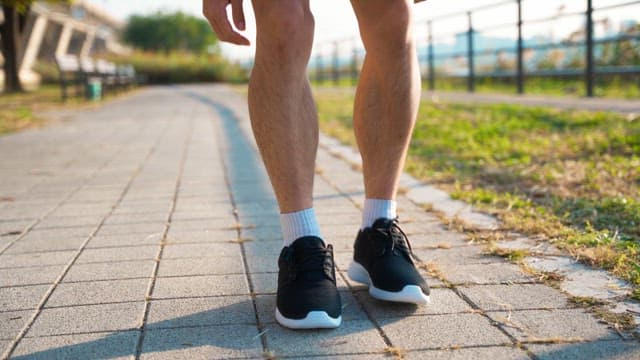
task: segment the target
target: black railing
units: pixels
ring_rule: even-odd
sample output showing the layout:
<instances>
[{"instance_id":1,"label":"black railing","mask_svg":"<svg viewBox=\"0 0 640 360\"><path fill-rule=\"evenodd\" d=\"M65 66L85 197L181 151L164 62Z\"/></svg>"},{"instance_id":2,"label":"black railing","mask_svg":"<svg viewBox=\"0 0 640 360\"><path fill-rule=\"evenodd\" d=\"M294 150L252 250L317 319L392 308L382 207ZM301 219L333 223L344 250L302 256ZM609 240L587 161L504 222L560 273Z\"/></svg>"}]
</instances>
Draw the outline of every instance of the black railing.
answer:
<instances>
[{"instance_id":1,"label":"black railing","mask_svg":"<svg viewBox=\"0 0 640 360\"><path fill-rule=\"evenodd\" d=\"M467 11L447 14L419 22L415 26L423 26L426 30L426 37L417 40L420 51L420 65L429 90L436 90L437 79L457 79L465 81L468 92L475 92L478 79L491 78L515 82L515 92L523 94L526 89L526 79L536 77L569 77L577 79L583 78L586 96L593 96L597 77L614 75L633 76L640 80L640 66L638 62L613 66L605 64L598 64L596 57L596 48L624 42L633 43L640 58L640 25L635 24L635 29L629 33L620 32L615 36L595 38L594 13L623 8L633 8L630 13L640 10L640 0L635 0L594 8L592 0L585 0L585 10L557 14L551 17L524 20L523 15L523 3L537 0L510 0L475 8ZM314 51L314 65L310 71L312 79L319 83L325 83L329 78L334 85L343 84L346 78L354 85L357 81L364 51L358 39L348 38L318 45ZM525 41L523 27L542 24L568 17L584 17L583 37L579 40L571 39L532 44ZM527 67L526 53L533 51L548 51L557 49L574 49L574 53L581 57L580 63L559 68ZM482 27L474 27L474 14L483 11L515 5L514 21L494 24ZM516 33L513 46L504 46L480 49L477 43L477 35L487 31L511 29ZM497 57L501 55L510 55L513 59L508 69L480 70L478 58L484 56ZM438 51L437 40L447 36L454 36L465 42L464 50L446 51ZM466 29L446 32L436 32L438 24L451 19L466 17L467 23ZM438 68L438 63L442 64L448 60L461 60L466 66L462 67L455 73L448 73Z\"/></svg>"}]
</instances>

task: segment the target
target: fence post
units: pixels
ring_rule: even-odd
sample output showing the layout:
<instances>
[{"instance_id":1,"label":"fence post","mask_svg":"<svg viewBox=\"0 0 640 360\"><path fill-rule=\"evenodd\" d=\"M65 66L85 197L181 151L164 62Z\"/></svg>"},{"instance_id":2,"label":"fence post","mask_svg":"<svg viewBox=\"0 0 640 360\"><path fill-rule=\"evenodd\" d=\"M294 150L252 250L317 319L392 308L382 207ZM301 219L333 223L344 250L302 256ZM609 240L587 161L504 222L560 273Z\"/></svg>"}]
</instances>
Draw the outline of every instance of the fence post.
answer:
<instances>
[{"instance_id":1,"label":"fence post","mask_svg":"<svg viewBox=\"0 0 640 360\"><path fill-rule=\"evenodd\" d=\"M339 44L336 40L336 42L334 42L333 61L332 66L332 72L333 82L336 87L339 83L340 78L339 67Z\"/></svg>"},{"instance_id":2,"label":"fence post","mask_svg":"<svg viewBox=\"0 0 640 360\"><path fill-rule=\"evenodd\" d=\"M320 51L319 49L316 55L316 81L318 85L322 85L324 81L323 72L322 56Z\"/></svg>"},{"instance_id":3,"label":"fence post","mask_svg":"<svg viewBox=\"0 0 640 360\"><path fill-rule=\"evenodd\" d=\"M358 56L357 41L355 40L353 41L352 52L351 74L351 79L352 85L356 85L358 81Z\"/></svg>"},{"instance_id":4,"label":"fence post","mask_svg":"<svg viewBox=\"0 0 640 360\"><path fill-rule=\"evenodd\" d=\"M472 17L472 12L467 12L468 18L468 32L467 36L468 40L468 55L467 53L468 61L468 77L467 86L469 92L474 92L475 88L474 58L473 30Z\"/></svg>"},{"instance_id":5,"label":"fence post","mask_svg":"<svg viewBox=\"0 0 640 360\"><path fill-rule=\"evenodd\" d=\"M589 97L593 97L594 93L594 81L595 77L594 56L594 44L593 13L593 9L592 0L587 0L586 23L586 67L585 71L586 85L586 95Z\"/></svg>"},{"instance_id":6,"label":"fence post","mask_svg":"<svg viewBox=\"0 0 640 360\"><path fill-rule=\"evenodd\" d=\"M428 62L429 90L434 91L435 89L435 74L434 53L433 35L432 28L432 21L428 21Z\"/></svg>"},{"instance_id":7,"label":"fence post","mask_svg":"<svg viewBox=\"0 0 640 360\"><path fill-rule=\"evenodd\" d=\"M522 0L517 0L517 29L518 33L517 46L517 90L518 94L524 94L524 73L523 50L523 38L522 27L523 23L522 16Z\"/></svg>"}]
</instances>

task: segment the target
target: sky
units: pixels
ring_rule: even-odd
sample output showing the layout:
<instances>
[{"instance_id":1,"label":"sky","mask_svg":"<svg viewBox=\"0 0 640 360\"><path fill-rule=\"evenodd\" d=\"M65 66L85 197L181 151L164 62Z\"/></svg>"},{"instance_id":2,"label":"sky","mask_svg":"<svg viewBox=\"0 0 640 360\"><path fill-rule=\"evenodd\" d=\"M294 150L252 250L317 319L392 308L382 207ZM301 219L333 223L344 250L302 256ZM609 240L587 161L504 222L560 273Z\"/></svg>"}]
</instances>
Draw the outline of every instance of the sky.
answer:
<instances>
[{"instance_id":1,"label":"sky","mask_svg":"<svg viewBox=\"0 0 640 360\"><path fill-rule=\"evenodd\" d=\"M454 34L465 30L468 23L466 11L486 5L506 2L502 0L428 0L415 5L415 23L414 30L419 41L426 41L426 20L446 14L461 13L461 15L447 20L433 22L433 30L438 42L453 41ZM356 20L348 0L311 0L311 7L316 21L315 38L316 50L331 51L330 44L337 39L357 39L358 33ZM159 11L174 11L178 10L197 16L202 16L202 0L89 0L118 18L125 19L132 14L147 14ZM548 17L562 13L584 12L586 4L586 0L523 0L523 14L525 21ZM540 35L561 39L582 26L584 19L581 15L558 19L538 25L527 25L524 29L525 37ZM473 14L473 27L480 29L496 25L513 23L516 19L516 7L515 2L494 9L478 11ZM621 20L634 20L640 22L640 5L615 10L594 12L595 21L606 18L610 20L610 27L616 28ZM252 56L254 48L223 44L222 51L229 57L244 61ZM246 0L243 5L245 11L247 27L245 34L253 43L255 36L255 26L250 1ZM483 35L510 38L515 37L515 27L508 27L487 31L483 31ZM629 0L593 0L595 8L626 2ZM606 30L603 26L596 25L596 35L602 35Z\"/></svg>"}]
</instances>

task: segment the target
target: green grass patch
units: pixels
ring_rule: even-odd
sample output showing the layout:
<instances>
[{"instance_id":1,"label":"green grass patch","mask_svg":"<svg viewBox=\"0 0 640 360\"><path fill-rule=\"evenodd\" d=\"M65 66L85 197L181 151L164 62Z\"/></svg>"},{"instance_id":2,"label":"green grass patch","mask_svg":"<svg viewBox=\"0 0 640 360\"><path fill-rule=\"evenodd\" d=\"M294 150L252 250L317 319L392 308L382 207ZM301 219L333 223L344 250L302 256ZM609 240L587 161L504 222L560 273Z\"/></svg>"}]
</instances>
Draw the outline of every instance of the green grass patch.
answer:
<instances>
[{"instance_id":1,"label":"green grass patch","mask_svg":"<svg viewBox=\"0 0 640 360\"><path fill-rule=\"evenodd\" d=\"M55 84L48 84L42 86L38 89L21 93L9 93L11 94L0 93L0 135L9 133L29 128L38 127L44 125L48 121L37 114L43 111L63 107L73 107L96 106L97 103L81 98L70 98L64 103L62 99L59 85Z\"/></svg>"},{"instance_id":2,"label":"green grass patch","mask_svg":"<svg viewBox=\"0 0 640 360\"><path fill-rule=\"evenodd\" d=\"M524 90L526 94L560 97L581 97L586 96L585 80L581 77L534 77L528 76L525 81ZM607 98L639 99L640 95L640 87L638 86L640 79L638 75L627 76L615 75L601 75L596 77L593 96ZM508 79L484 77L477 77L475 83L475 91L479 93L517 93L517 87L514 79ZM343 69L340 77L334 82L331 73L327 71L323 76L322 81L318 81L316 72L313 68L309 74L313 83L317 86L352 87L356 82L348 70ZM436 77L435 86L435 91L468 91L467 78ZM429 85L428 78L423 76L423 87L426 91Z\"/></svg>"},{"instance_id":3,"label":"green grass patch","mask_svg":"<svg viewBox=\"0 0 640 360\"><path fill-rule=\"evenodd\" d=\"M567 250L585 262L607 269L639 286L640 274L640 118L632 119L615 113L572 111L504 104L477 105L425 102L421 107L409 153L406 170L413 175L444 188L454 197L471 203L480 209L499 217L507 230L513 230L545 239ZM345 92L318 88L316 94L322 130L348 144L355 144L352 128L352 97Z\"/></svg>"}]
</instances>

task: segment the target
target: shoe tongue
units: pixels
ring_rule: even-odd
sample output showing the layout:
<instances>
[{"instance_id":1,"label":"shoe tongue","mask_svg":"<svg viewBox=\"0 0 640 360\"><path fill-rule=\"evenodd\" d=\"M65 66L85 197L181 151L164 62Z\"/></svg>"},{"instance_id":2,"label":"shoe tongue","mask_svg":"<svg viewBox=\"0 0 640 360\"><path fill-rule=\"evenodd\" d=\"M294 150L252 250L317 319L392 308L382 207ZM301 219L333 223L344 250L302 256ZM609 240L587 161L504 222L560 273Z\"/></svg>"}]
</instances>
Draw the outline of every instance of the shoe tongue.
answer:
<instances>
[{"instance_id":1,"label":"shoe tongue","mask_svg":"<svg viewBox=\"0 0 640 360\"><path fill-rule=\"evenodd\" d=\"M375 229L377 229L381 228L386 229L390 228L393 222L393 219L381 218L380 218L376 220L371 227Z\"/></svg>"},{"instance_id":2,"label":"shoe tongue","mask_svg":"<svg viewBox=\"0 0 640 360\"><path fill-rule=\"evenodd\" d=\"M326 248L325 244L322 239L314 236L307 236L296 239L290 246L293 250L309 249Z\"/></svg>"},{"instance_id":3,"label":"shoe tongue","mask_svg":"<svg viewBox=\"0 0 640 360\"><path fill-rule=\"evenodd\" d=\"M299 256L297 261L305 261L305 258L312 263L313 271L303 271L298 274L299 278L313 282L319 281L325 279L325 271L322 264L324 262L322 257L309 258L307 257L309 253L305 253L305 250L310 249L325 249L326 247L322 239L312 236L308 236L297 239L291 246L291 249ZM305 264L308 266L311 264L307 263Z\"/></svg>"}]
</instances>

